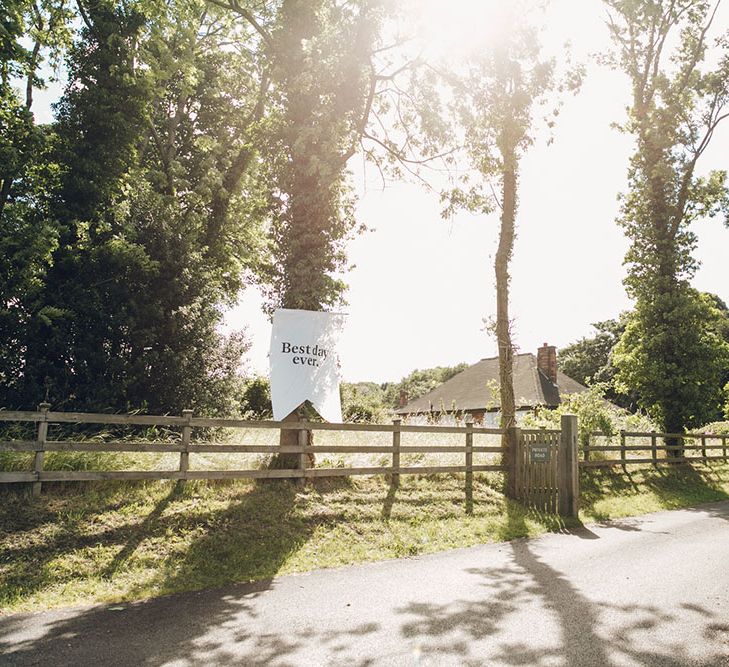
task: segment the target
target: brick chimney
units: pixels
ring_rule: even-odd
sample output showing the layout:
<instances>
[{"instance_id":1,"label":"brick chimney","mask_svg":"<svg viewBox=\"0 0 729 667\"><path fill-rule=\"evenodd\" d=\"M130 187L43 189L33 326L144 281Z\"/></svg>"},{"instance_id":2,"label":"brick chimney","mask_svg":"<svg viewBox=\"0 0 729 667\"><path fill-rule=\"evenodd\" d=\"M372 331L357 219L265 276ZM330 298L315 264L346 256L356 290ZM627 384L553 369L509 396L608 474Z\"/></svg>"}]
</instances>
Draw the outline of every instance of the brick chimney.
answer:
<instances>
[{"instance_id":1,"label":"brick chimney","mask_svg":"<svg viewBox=\"0 0 729 667\"><path fill-rule=\"evenodd\" d=\"M399 396L398 404L398 408L403 408L408 402L408 392L404 390L401 390Z\"/></svg>"},{"instance_id":2,"label":"brick chimney","mask_svg":"<svg viewBox=\"0 0 729 667\"><path fill-rule=\"evenodd\" d=\"M537 350L537 363L538 369L556 385L557 383L557 361L556 346L550 346L545 342L542 347Z\"/></svg>"}]
</instances>

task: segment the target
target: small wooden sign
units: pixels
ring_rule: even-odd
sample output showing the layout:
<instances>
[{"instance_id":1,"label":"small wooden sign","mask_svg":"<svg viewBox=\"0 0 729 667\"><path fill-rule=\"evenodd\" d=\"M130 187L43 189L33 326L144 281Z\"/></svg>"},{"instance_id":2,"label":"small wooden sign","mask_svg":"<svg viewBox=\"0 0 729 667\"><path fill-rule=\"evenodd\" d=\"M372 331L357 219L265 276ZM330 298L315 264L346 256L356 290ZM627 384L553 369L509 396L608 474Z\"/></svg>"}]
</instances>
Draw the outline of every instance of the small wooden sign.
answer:
<instances>
[{"instance_id":1,"label":"small wooden sign","mask_svg":"<svg viewBox=\"0 0 729 667\"><path fill-rule=\"evenodd\" d=\"M532 446L530 449L530 460L532 463L543 462L548 462L550 459L550 446Z\"/></svg>"}]
</instances>

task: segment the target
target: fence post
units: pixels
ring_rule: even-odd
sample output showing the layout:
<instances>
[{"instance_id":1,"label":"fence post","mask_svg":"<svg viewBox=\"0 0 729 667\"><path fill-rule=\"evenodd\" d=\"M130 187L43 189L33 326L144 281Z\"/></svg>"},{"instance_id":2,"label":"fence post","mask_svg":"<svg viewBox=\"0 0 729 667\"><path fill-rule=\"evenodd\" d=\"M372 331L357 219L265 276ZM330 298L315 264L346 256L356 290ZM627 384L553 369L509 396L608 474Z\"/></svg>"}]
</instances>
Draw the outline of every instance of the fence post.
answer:
<instances>
[{"instance_id":1,"label":"fence post","mask_svg":"<svg viewBox=\"0 0 729 667\"><path fill-rule=\"evenodd\" d=\"M559 515L567 517L577 517L579 505L579 476L578 453L578 424L576 415L561 415L561 435L559 451L559 488L558 493Z\"/></svg>"},{"instance_id":2,"label":"fence post","mask_svg":"<svg viewBox=\"0 0 729 667\"><path fill-rule=\"evenodd\" d=\"M36 475L36 479L39 479L39 476L43 469L45 450L45 445L47 438L48 425L47 418L47 414L51 406L48 402L43 402L37 407L42 416L42 420L38 422L37 435L37 448L34 457L33 471ZM35 481L32 486L32 496L36 498L40 496L43 484L39 481Z\"/></svg>"},{"instance_id":3,"label":"fence post","mask_svg":"<svg viewBox=\"0 0 729 667\"><path fill-rule=\"evenodd\" d=\"M728 436L724 435L722 436L723 456L726 462L727 460L727 437Z\"/></svg>"},{"instance_id":4,"label":"fence post","mask_svg":"<svg viewBox=\"0 0 729 667\"><path fill-rule=\"evenodd\" d=\"M392 443L393 445L392 464L393 472L391 479L391 484L396 487L400 485L400 473L394 472L400 468L400 455L401 433L400 431L401 419L396 417L393 421L393 426L394 426Z\"/></svg>"},{"instance_id":5,"label":"fence post","mask_svg":"<svg viewBox=\"0 0 729 667\"><path fill-rule=\"evenodd\" d=\"M179 464L179 471L182 473L187 473L189 466L189 447L191 435L191 428L190 421L192 418L193 410L189 409L184 409L182 412L182 416L186 421L182 428L181 441L181 448ZM180 476L184 479L185 475Z\"/></svg>"},{"instance_id":6,"label":"fence post","mask_svg":"<svg viewBox=\"0 0 729 667\"><path fill-rule=\"evenodd\" d=\"M521 435L519 427L513 426L506 429L504 441L506 446L504 447L502 455L502 464L506 466L505 494L508 498L517 499L517 479L518 457L518 449Z\"/></svg>"},{"instance_id":7,"label":"fence post","mask_svg":"<svg viewBox=\"0 0 729 667\"><path fill-rule=\"evenodd\" d=\"M303 449L309 445L309 432L303 428L298 430L298 445L300 449L299 456L299 463L298 468L301 473L301 477L298 478L298 482L300 486L304 486L306 481L305 476L308 460L308 453ZM304 421L305 418L302 412L299 412L298 417L299 421Z\"/></svg>"},{"instance_id":8,"label":"fence post","mask_svg":"<svg viewBox=\"0 0 729 667\"><path fill-rule=\"evenodd\" d=\"M707 459L706 461L707 456L706 447L706 435L702 433L701 437L702 455L704 459L704 464L708 463Z\"/></svg>"},{"instance_id":9,"label":"fence post","mask_svg":"<svg viewBox=\"0 0 729 667\"><path fill-rule=\"evenodd\" d=\"M472 513L473 501L473 416L469 414L466 417L465 429L466 427L465 438L465 468L466 466L465 481L466 507L468 513Z\"/></svg>"},{"instance_id":10,"label":"fence post","mask_svg":"<svg viewBox=\"0 0 729 667\"><path fill-rule=\"evenodd\" d=\"M656 432L652 430L651 435L651 445L653 465L654 467L658 467L657 458L657 439Z\"/></svg>"},{"instance_id":11,"label":"fence post","mask_svg":"<svg viewBox=\"0 0 729 667\"><path fill-rule=\"evenodd\" d=\"M620 455L622 463L622 466L624 473L627 473L626 462L626 440L625 431L621 430L620 433Z\"/></svg>"}]
</instances>

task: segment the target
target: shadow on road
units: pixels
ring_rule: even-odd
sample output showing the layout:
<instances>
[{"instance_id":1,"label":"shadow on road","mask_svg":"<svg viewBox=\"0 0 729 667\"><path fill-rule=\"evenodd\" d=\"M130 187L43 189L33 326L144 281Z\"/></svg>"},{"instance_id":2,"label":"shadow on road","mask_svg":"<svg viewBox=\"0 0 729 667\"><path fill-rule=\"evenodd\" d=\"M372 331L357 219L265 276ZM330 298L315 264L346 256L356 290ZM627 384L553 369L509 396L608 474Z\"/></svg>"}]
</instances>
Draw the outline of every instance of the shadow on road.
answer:
<instances>
[{"instance_id":1,"label":"shadow on road","mask_svg":"<svg viewBox=\"0 0 729 667\"><path fill-rule=\"evenodd\" d=\"M11 646L6 643L7 638L22 630L23 615L0 619L0 654L5 655L1 664L13 666L45 664L62 665L160 665L170 663L189 665L293 665L288 659L304 646L323 648L333 657L347 649L349 640L378 631L380 626L375 622L363 624L338 632L326 631L296 632L283 627L278 633L256 633L251 628L251 620L256 617L255 600L264 592L275 586L275 582L265 581L193 593L188 593L142 602L59 612L59 618L50 620L33 636ZM370 664L368 660L346 663L359 667Z\"/></svg>"},{"instance_id":2,"label":"shadow on road","mask_svg":"<svg viewBox=\"0 0 729 667\"><path fill-rule=\"evenodd\" d=\"M448 601L442 604L411 602L397 611L408 618L402 625L401 631L406 640L421 646L424 654L434 656L432 664L443 662L468 665L566 665L573 667L632 664L660 667L715 667L729 664L729 623L701 605L685 603L673 614L649 604L621 605L590 600L566 575L550 566L537 555L533 541L518 539L507 544L512 553L509 566L498 568L475 568L467 571L475 577L474 585L483 590L483 599ZM692 642L676 642L651 645L651 636L670 627L681 628L682 620L691 615L701 617L704 626L703 633ZM518 617L526 607L544 609L542 627L518 625ZM709 657L697 660L684 646L703 642L712 642L716 649ZM553 625L553 645L534 647L533 634L547 635ZM582 530L596 537L589 529L578 527L568 531L582 537ZM725 505L716 511L725 519L729 518L729 511ZM526 639L504 641L504 637L518 637L521 633ZM611 621L609 630L603 622L606 618ZM514 520L523 520L517 513Z\"/></svg>"}]
</instances>

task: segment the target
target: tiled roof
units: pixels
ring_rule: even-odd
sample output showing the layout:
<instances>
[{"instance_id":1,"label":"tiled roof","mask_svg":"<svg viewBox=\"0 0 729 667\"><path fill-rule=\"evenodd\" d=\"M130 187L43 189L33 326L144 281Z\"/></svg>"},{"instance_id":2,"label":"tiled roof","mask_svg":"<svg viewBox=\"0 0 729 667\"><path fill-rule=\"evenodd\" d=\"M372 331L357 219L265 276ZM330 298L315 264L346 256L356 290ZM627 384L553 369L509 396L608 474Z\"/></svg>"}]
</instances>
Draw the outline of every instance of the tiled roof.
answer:
<instances>
[{"instance_id":1,"label":"tiled roof","mask_svg":"<svg viewBox=\"0 0 729 667\"><path fill-rule=\"evenodd\" d=\"M423 413L432 411L498 410L500 406L498 387L499 378L498 357L482 360L466 369L427 394L410 402L402 408L395 411L399 414ZM559 371L557 373L557 385L553 384L549 378L538 369L536 355L529 353L514 355L514 368L513 375L516 408L532 408L538 406L556 407L561 402L560 394L583 393L587 388Z\"/></svg>"}]
</instances>

